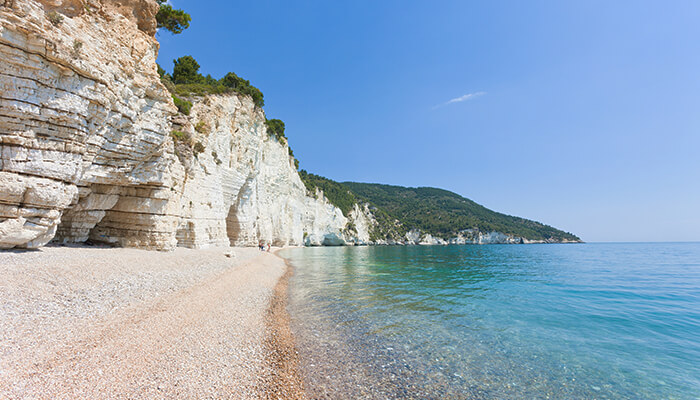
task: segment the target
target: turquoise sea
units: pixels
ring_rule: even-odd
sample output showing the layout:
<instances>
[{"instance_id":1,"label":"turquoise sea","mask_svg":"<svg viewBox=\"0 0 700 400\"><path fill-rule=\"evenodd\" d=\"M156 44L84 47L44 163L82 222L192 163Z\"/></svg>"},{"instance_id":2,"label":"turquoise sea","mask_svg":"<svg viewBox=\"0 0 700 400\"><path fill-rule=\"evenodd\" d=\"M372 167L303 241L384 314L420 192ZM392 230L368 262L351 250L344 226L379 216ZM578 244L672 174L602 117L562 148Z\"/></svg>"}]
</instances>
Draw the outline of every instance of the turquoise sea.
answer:
<instances>
[{"instance_id":1,"label":"turquoise sea","mask_svg":"<svg viewBox=\"0 0 700 400\"><path fill-rule=\"evenodd\" d=\"M700 242L600 244L542 245L393 246L288 249L281 253L295 267L290 286L289 308L307 390L315 398L538 399L700 399Z\"/></svg>"}]
</instances>

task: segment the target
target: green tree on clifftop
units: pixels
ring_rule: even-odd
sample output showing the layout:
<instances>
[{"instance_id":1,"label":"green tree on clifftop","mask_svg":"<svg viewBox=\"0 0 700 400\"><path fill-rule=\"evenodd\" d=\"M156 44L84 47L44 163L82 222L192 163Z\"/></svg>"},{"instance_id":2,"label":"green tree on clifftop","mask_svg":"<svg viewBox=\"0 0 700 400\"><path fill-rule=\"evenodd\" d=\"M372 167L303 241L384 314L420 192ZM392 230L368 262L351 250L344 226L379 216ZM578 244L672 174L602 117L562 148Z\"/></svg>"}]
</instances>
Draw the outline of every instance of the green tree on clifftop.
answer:
<instances>
[{"instance_id":1,"label":"green tree on clifftop","mask_svg":"<svg viewBox=\"0 0 700 400\"><path fill-rule=\"evenodd\" d=\"M174 65L172 77L172 81L177 84L200 83L204 78L198 72L200 66L192 56L183 56L173 61Z\"/></svg>"},{"instance_id":2,"label":"green tree on clifftop","mask_svg":"<svg viewBox=\"0 0 700 400\"><path fill-rule=\"evenodd\" d=\"M264 107L264 100L263 95L261 91L255 87L251 85L249 81L238 76L232 72L228 72L220 81L221 84L239 93L251 96L256 106L260 107Z\"/></svg>"},{"instance_id":3,"label":"green tree on clifftop","mask_svg":"<svg viewBox=\"0 0 700 400\"><path fill-rule=\"evenodd\" d=\"M209 75L204 76L199 73L200 66L194 58L188 55L173 60L174 66L172 75L167 74L166 71L159 66L158 72L164 85L175 95L180 97L201 96L212 94L220 94L234 92L248 96L252 99L256 107L264 107L264 97L262 92L257 88L251 85L249 81L238 76L232 72L227 73L224 77L218 80ZM279 137L279 129L275 129L275 134ZM284 128L282 123L281 133L283 137Z\"/></svg>"},{"instance_id":4,"label":"green tree on clifftop","mask_svg":"<svg viewBox=\"0 0 700 400\"><path fill-rule=\"evenodd\" d=\"M191 16L180 9L173 9L171 5L166 4L166 0L155 0L160 4L160 8L156 16L157 24L157 28L163 28L175 34L182 33L185 29L189 28L189 24L191 20Z\"/></svg>"}]
</instances>

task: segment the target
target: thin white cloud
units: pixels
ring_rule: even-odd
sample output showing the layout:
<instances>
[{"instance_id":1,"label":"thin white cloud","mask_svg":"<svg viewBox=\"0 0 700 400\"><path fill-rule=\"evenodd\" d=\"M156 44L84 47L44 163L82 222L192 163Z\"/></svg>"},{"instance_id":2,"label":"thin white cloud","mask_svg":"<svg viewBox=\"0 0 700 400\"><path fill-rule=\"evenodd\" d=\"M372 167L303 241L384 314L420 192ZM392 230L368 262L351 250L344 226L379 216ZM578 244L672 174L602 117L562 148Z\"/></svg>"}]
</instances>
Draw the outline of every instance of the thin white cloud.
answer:
<instances>
[{"instance_id":1,"label":"thin white cloud","mask_svg":"<svg viewBox=\"0 0 700 400\"><path fill-rule=\"evenodd\" d=\"M455 98L452 99L444 103L434 106L433 109L435 109L455 103L457 103L473 99L482 96L486 94L486 92L475 92L473 93L469 93L459 97Z\"/></svg>"}]
</instances>

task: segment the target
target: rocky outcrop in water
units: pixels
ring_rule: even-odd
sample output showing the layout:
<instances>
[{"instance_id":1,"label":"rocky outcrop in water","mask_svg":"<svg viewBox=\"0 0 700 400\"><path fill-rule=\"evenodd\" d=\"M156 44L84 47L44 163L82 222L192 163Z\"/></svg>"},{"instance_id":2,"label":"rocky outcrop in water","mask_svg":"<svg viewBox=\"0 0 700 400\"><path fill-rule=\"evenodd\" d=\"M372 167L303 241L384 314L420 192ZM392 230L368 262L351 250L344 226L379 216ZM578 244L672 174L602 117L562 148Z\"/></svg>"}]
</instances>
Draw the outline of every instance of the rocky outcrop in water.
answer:
<instances>
[{"instance_id":1,"label":"rocky outcrop in water","mask_svg":"<svg viewBox=\"0 0 700 400\"><path fill-rule=\"evenodd\" d=\"M414 229L406 233L406 237L405 244L424 245L446 245L451 244L455 245L474 244L521 244L544 243L566 243L566 241L560 239L545 241L547 240L531 240L517 236L502 233L493 231L489 232L482 232L476 229L469 229L461 231L455 236L447 239L423 233L419 230Z\"/></svg>"}]
</instances>

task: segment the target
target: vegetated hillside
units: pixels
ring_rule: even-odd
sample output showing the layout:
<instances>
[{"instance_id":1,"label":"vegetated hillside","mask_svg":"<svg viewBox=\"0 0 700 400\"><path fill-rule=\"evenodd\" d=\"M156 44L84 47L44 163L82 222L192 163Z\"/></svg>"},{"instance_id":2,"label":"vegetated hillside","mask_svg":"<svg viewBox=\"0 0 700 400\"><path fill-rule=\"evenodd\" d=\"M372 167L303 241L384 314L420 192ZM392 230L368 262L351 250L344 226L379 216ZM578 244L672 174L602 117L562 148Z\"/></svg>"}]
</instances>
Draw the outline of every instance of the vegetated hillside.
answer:
<instances>
[{"instance_id":1,"label":"vegetated hillside","mask_svg":"<svg viewBox=\"0 0 700 400\"><path fill-rule=\"evenodd\" d=\"M309 173L303 169L299 171L299 175L306 187L309 195L314 196L317 190L321 190L328 201L335 206L339 208L346 217L350 217L350 212L356 203L372 203L363 199L361 202L348 186L321 176ZM406 227L383 210L372 205L371 210L377 224L370 231L370 240L374 242L389 239L400 241L407 231Z\"/></svg>"},{"instance_id":2,"label":"vegetated hillside","mask_svg":"<svg viewBox=\"0 0 700 400\"><path fill-rule=\"evenodd\" d=\"M300 177L305 185L309 194L313 196L317 189L321 190L330 203L339 208L347 218L354 205L358 203L357 199L348 187L340 183L321 176L309 173L303 169L299 171Z\"/></svg>"},{"instance_id":3,"label":"vegetated hillside","mask_svg":"<svg viewBox=\"0 0 700 400\"><path fill-rule=\"evenodd\" d=\"M494 231L521 237L531 240L581 241L577 236L541 223L492 211L455 193L440 189L427 187L411 188L379 184L346 182L342 184L350 189L358 199L366 201L398 220L409 229L417 228L424 232L447 239L462 230L475 228L482 232Z\"/></svg>"}]
</instances>

